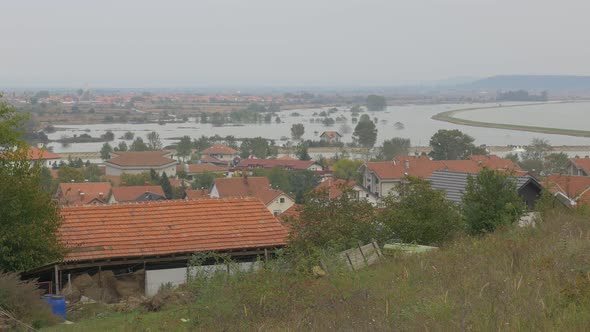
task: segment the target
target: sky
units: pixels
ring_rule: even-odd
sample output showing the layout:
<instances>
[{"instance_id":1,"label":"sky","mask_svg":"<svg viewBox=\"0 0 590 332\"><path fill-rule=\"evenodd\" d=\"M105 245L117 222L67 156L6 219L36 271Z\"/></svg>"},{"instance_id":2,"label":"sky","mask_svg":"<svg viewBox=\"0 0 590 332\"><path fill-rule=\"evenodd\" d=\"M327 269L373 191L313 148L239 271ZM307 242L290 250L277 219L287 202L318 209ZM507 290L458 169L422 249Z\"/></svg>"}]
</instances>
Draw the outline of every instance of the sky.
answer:
<instances>
[{"instance_id":1,"label":"sky","mask_svg":"<svg viewBox=\"0 0 590 332\"><path fill-rule=\"evenodd\" d=\"M120 87L291 86L395 86L463 76L483 77L501 74L557 74L590 75L590 18L590 0L340 0L196 0L191 1L111 0L94 1L56 0L0 0L0 86L93 87Z\"/></svg>"}]
</instances>

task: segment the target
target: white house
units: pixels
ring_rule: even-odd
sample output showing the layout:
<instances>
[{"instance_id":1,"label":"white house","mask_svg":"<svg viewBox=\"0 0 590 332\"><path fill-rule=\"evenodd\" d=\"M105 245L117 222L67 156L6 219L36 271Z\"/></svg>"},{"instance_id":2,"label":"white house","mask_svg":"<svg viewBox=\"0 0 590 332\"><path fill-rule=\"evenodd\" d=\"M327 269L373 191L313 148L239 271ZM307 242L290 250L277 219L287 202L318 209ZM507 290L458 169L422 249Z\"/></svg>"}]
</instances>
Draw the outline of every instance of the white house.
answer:
<instances>
[{"instance_id":1,"label":"white house","mask_svg":"<svg viewBox=\"0 0 590 332\"><path fill-rule=\"evenodd\" d=\"M124 173L129 174L138 174L151 171L152 169L161 175L165 172L169 176L176 176L176 166L178 163L172 156L171 152L165 151L146 151L144 152L117 152L111 153L112 159L105 161L106 171L106 176L119 176Z\"/></svg>"}]
</instances>

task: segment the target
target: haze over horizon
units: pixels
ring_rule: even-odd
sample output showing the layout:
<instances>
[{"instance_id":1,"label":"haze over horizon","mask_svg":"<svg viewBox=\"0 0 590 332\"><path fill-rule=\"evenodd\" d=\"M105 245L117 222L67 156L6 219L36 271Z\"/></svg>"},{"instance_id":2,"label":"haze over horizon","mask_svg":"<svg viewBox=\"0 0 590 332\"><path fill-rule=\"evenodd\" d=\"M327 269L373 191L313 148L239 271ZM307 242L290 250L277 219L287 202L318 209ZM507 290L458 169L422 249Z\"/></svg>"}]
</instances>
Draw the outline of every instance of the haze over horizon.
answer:
<instances>
[{"instance_id":1,"label":"haze over horizon","mask_svg":"<svg viewBox=\"0 0 590 332\"><path fill-rule=\"evenodd\" d=\"M234 0L172 1L123 1L80 2L69 0L48 1L15 1L4 4L0 27L4 33L0 47L0 85L64 87L89 85L95 87L280 86L386 86L418 83L462 76L483 77L501 74L553 74L590 75L586 60L590 55L590 43L586 42L590 23L586 18L590 3L582 0L554 1L463 0L375 1L315 1L305 0L289 2L267 0L243 1Z\"/></svg>"}]
</instances>

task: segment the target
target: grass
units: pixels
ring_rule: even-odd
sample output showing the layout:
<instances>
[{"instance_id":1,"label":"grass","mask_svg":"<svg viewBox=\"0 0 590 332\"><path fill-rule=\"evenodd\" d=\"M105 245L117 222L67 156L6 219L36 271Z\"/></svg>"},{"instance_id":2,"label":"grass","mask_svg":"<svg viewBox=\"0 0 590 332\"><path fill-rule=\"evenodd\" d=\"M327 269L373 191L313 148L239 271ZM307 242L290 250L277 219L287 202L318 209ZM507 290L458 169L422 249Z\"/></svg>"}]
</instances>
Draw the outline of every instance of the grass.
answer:
<instances>
[{"instance_id":1,"label":"grass","mask_svg":"<svg viewBox=\"0 0 590 332\"><path fill-rule=\"evenodd\" d=\"M563 135L583 137L590 137L590 131L544 127L517 125L498 123L494 123L462 119L455 117L456 114L470 111L486 109L492 109L538 105L540 103L533 103L531 104L526 104L503 106L497 106L477 108L472 108L447 111L436 114L430 118L435 120L447 122L455 124L479 127L503 129L521 131L535 132L539 133Z\"/></svg>"},{"instance_id":2,"label":"grass","mask_svg":"<svg viewBox=\"0 0 590 332\"><path fill-rule=\"evenodd\" d=\"M160 312L153 313L137 310L130 313L108 313L103 316L82 320L74 325L56 326L52 330L69 331L131 331L238 330L448 330L585 330L590 324L590 219L567 212L555 212L536 228L509 227L483 237L462 237L436 251L414 256L398 255L366 270L355 272L343 272L316 279L311 277L282 273L275 268L228 278L220 277L203 284L191 286L196 298L187 304L172 306ZM190 319L186 324L181 318Z\"/></svg>"}]
</instances>

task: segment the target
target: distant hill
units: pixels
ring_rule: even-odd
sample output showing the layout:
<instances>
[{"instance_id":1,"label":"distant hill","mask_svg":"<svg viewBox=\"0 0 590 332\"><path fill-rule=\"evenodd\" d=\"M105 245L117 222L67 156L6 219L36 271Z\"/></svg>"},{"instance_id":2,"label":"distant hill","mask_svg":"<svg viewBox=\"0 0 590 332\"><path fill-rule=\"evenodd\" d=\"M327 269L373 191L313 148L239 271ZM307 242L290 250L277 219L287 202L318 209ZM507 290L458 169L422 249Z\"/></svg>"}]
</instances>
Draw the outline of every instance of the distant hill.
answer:
<instances>
[{"instance_id":1,"label":"distant hill","mask_svg":"<svg viewBox=\"0 0 590 332\"><path fill-rule=\"evenodd\" d=\"M466 84L460 86L460 88L472 90L476 89L495 90L536 90L540 91L544 90L553 91L590 91L590 76L549 75L500 75L482 79Z\"/></svg>"}]
</instances>

